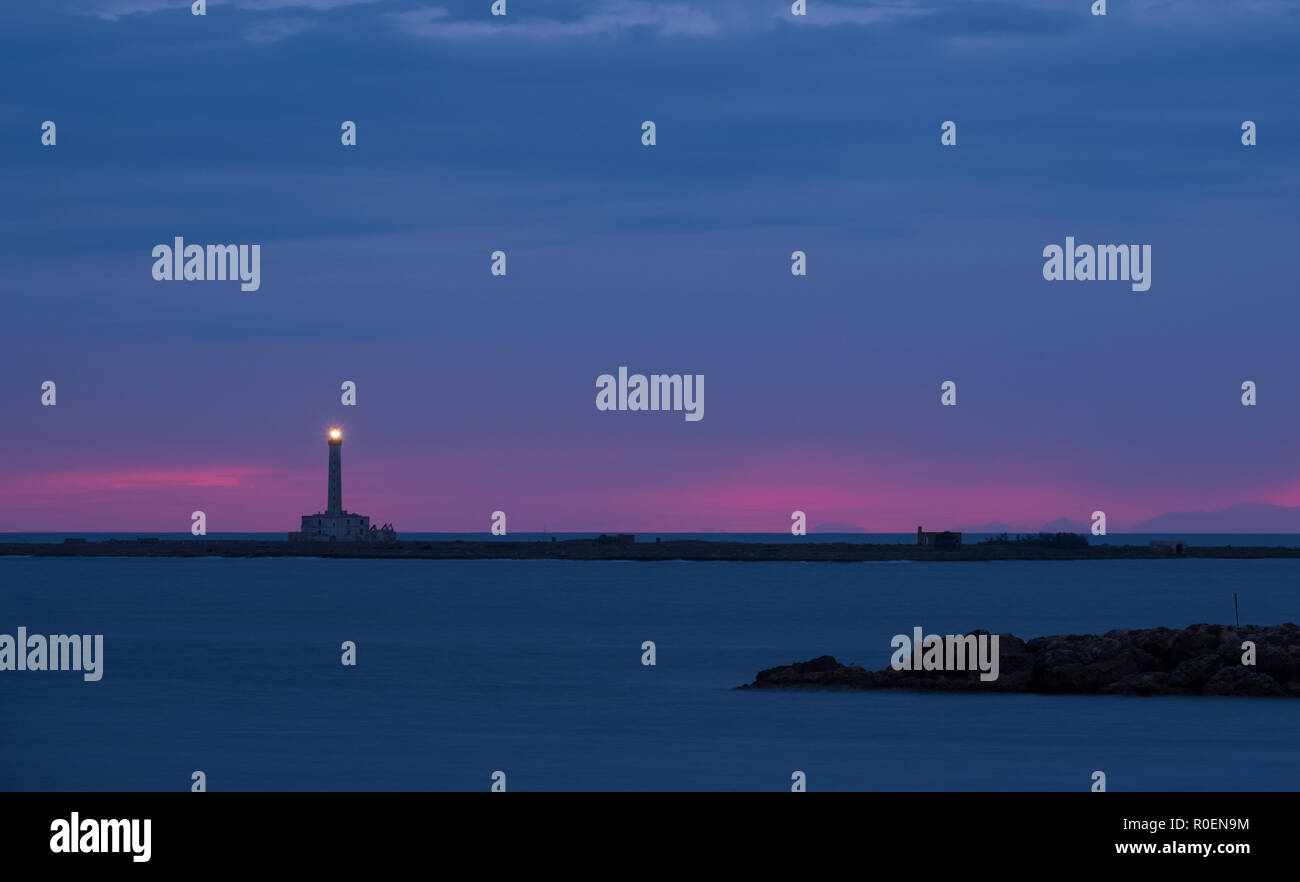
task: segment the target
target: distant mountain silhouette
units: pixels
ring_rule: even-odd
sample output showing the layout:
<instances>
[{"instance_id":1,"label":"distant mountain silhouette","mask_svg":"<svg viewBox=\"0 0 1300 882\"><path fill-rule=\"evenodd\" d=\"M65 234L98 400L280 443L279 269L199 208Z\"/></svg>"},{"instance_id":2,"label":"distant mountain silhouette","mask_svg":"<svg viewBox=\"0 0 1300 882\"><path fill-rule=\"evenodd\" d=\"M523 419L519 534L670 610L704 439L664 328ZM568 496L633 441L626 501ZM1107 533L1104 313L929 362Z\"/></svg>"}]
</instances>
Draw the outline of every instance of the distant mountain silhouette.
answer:
<instances>
[{"instance_id":1,"label":"distant mountain silhouette","mask_svg":"<svg viewBox=\"0 0 1300 882\"><path fill-rule=\"evenodd\" d=\"M1049 522L1043 525L1040 529L1043 532L1047 532L1054 533L1059 532L1082 533L1088 534L1092 532L1090 523L1074 521L1067 518L1061 517Z\"/></svg>"},{"instance_id":2,"label":"distant mountain silhouette","mask_svg":"<svg viewBox=\"0 0 1300 882\"><path fill-rule=\"evenodd\" d=\"M816 533L824 533L861 534L869 532L862 527L832 522L815 525L811 528L809 532Z\"/></svg>"},{"instance_id":3,"label":"distant mountain silhouette","mask_svg":"<svg viewBox=\"0 0 1300 882\"><path fill-rule=\"evenodd\" d=\"M1165 513L1133 525L1118 528L1112 523L1110 532L1118 533L1263 533L1300 534L1300 506L1285 506L1261 503L1244 503L1222 509L1207 511ZM1062 516L1045 524L1038 530L1051 533L1064 532L1091 534L1091 521L1077 521ZM1027 533L1036 531L994 523L977 526L960 527L963 532L976 533Z\"/></svg>"},{"instance_id":4,"label":"distant mountain silhouette","mask_svg":"<svg viewBox=\"0 0 1300 882\"><path fill-rule=\"evenodd\" d=\"M1245 503L1214 511L1184 512L1175 512L1163 514L1137 524L1124 532L1158 533L1300 533L1300 506L1284 506L1260 503Z\"/></svg>"},{"instance_id":5,"label":"distant mountain silhouette","mask_svg":"<svg viewBox=\"0 0 1300 882\"><path fill-rule=\"evenodd\" d=\"M1024 527L1010 525L1000 522L990 522L985 524L975 525L962 525L952 528L957 531L972 534L998 534L1002 533L1015 534L1021 534L1033 532Z\"/></svg>"}]
</instances>

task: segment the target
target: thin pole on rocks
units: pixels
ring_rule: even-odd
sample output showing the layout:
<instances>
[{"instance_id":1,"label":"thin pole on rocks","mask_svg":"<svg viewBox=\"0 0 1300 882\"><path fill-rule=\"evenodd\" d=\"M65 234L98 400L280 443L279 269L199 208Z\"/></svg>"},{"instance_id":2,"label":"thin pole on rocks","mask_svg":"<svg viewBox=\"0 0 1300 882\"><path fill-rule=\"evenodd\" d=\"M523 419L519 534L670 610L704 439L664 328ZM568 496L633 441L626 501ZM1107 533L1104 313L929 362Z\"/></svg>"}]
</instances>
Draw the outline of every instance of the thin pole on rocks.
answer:
<instances>
[{"instance_id":1,"label":"thin pole on rocks","mask_svg":"<svg viewBox=\"0 0 1300 882\"><path fill-rule=\"evenodd\" d=\"M1238 628L1240 624L1239 619L1239 609L1238 605L1237 592L1234 592L1234 612L1236 619L1236 625Z\"/></svg>"}]
</instances>

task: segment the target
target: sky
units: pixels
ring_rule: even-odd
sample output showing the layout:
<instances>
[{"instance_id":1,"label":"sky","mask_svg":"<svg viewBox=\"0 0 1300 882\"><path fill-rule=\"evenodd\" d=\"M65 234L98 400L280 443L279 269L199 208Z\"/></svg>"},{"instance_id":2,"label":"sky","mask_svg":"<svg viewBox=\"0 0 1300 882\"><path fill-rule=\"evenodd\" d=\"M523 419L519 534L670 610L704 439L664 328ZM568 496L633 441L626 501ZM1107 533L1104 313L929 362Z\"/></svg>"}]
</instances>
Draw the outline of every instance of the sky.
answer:
<instances>
[{"instance_id":1,"label":"sky","mask_svg":"<svg viewBox=\"0 0 1300 882\"><path fill-rule=\"evenodd\" d=\"M788 531L794 509L809 521L891 533L999 523L1028 528L1105 510L1112 532L1161 514L1255 503L1300 506L1300 402L1296 351L1300 160L1300 2L1109 2L1106 16L1091 15L1090 0L808 1L807 16L792 17L789 3L507 0L507 15L493 18L490 0L431 4L414 0L211 0L203 17L170 0L50 0L0 8L0 531L188 531L193 510L205 511L209 532L288 531L325 504L326 429L343 427L344 506L407 532L483 532L501 509L511 531ZM619 370L705 376L705 416L596 410L596 377ZM1125 281L1045 281L1043 248L1066 240L1151 245L1151 289L1136 294ZM179 236L189 243L260 243L261 283L154 281L152 249ZM940 405L942 382L957 383L957 406ZM792 251L807 253L807 276L791 275ZM940 144L943 121L957 123L957 146ZM357 383L357 406L340 404L343 381ZM493 251L507 252L507 275L490 274ZM357 123L357 145L341 145L342 121ZM1241 144L1242 121L1257 123L1257 145ZM56 145L41 145L42 121L57 123ZM1258 404L1242 406L1242 382L1256 383ZM56 382L56 405L41 406L44 381ZM656 122L656 145L641 144L644 120Z\"/></svg>"}]
</instances>

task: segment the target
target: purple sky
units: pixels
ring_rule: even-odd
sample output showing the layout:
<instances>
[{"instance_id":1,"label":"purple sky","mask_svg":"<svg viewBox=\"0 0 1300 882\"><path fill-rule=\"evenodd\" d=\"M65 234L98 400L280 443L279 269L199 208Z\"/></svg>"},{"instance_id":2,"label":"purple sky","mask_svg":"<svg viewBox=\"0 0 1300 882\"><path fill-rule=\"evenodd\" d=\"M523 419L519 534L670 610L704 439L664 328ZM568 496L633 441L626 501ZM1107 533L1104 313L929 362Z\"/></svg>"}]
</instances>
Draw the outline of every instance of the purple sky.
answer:
<instances>
[{"instance_id":1,"label":"purple sky","mask_svg":"<svg viewBox=\"0 0 1300 882\"><path fill-rule=\"evenodd\" d=\"M1295 8L1265 3L1118 4L1100 20L1081 2L858 4L812 4L810 25L750 4L619 2L511 4L510 20L484 32L487 2L452 3L438 16L409 3L257 2L212 5L204 20L148 0L93 0L5 10L0 40L0 242L5 310L0 329L0 531L184 531L199 508L212 532L290 530L325 503L325 429L343 426L345 506L406 531L486 531L492 510L506 510L511 531L787 531L791 513L883 532L1000 522L1028 528L1105 509L1113 532L1159 514L1255 502L1300 505L1295 277L1300 220ZM1145 295L1120 282L1044 282L1042 248L1071 234L1081 242L1151 244L1154 282ZM262 289L246 294L233 282L154 282L150 249L179 235L194 243L261 243ZM706 376L705 415L597 412L595 378L618 369ZM958 121L958 147L940 147L940 121ZM338 144L342 119L358 121L358 147ZM508 277L489 275L489 253L508 251ZM958 407L939 406L941 381L958 382ZM1259 146L1239 144L1243 119L1258 122ZM792 250L808 252L808 277L789 274ZM339 405L342 381L358 382L358 407ZM58 382L58 406L40 406L41 381ZM42 120L59 123L57 147L39 144ZM658 122L658 145L639 144L643 119ZM1258 383L1259 406L1240 405L1242 381Z\"/></svg>"}]
</instances>

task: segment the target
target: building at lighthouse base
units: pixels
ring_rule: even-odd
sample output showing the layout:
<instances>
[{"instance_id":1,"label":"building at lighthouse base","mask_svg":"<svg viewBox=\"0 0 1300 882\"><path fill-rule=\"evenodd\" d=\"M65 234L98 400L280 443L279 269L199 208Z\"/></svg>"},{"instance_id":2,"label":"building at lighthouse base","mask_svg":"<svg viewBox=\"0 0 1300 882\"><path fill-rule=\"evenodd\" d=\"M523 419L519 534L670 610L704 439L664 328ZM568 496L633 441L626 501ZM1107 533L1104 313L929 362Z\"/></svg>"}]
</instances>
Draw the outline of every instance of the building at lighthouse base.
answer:
<instances>
[{"instance_id":1,"label":"building at lighthouse base","mask_svg":"<svg viewBox=\"0 0 1300 882\"><path fill-rule=\"evenodd\" d=\"M301 516L301 531L288 533L288 541L349 542L387 542L396 540L396 532L389 523L377 528L371 525L369 516L344 511L336 514L320 513Z\"/></svg>"}]
</instances>

